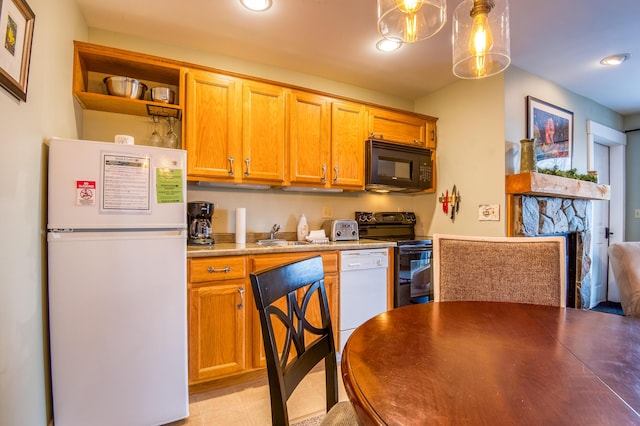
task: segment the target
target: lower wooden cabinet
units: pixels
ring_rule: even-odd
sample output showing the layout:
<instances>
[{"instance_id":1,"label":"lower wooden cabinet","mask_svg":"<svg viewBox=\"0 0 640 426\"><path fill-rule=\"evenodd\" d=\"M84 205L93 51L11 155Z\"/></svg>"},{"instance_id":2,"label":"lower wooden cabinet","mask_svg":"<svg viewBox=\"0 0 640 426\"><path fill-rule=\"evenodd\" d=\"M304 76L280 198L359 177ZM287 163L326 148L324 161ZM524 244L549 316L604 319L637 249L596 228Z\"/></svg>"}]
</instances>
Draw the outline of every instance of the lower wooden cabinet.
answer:
<instances>
[{"instance_id":1,"label":"lower wooden cabinet","mask_svg":"<svg viewBox=\"0 0 640 426\"><path fill-rule=\"evenodd\" d=\"M249 262L251 271L259 271L271 267L314 256L320 254L322 257L325 274L325 285L336 346L338 348L339 330L339 298L338 252L306 252L302 253L285 253L269 255L252 256ZM254 317L252 323L252 340L253 344L252 357L252 364L254 368L262 368L266 367L265 355L260 323L258 313L254 306L252 310ZM307 318L311 324L317 326L321 325L321 319L319 310L309 309ZM313 307L317 306L317 292L310 303ZM299 299L303 298L307 288L304 288L298 295ZM283 310L285 306L283 298L282 303ZM308 334L304 338L312 338Z\"/></svg>"},{"instance_id":2,"label":"lower wooden cabinet","mask_svg":"<svg viewBox=\"0 0 640 426\"><path fill-rule=\"evenodd\" d=\"M195 286L189 289L188 299L189 303L189 371L190 383L197 383L241 372L246 369L246 359L247 347L246 343L248 316L249 308L246 304L246 283L241 280L224 282L224 284L214 283Z\"/></svg>"},{"instance_id":3,"label":"lower wooden cabinet","mask_svg":"<svg viewBox=\"0 0 640 426\"><path fill-rule=\"evenodd\" d=\"M244 372L247 368L249 343L248 332L250 328L251 308L253 304L247 272L245 256L231 256L188 259L188 340L189 384L195 384Z\"/></svg>"},{"instance_id":4,"label":"lower wooden cabinet","mask_svg":"<svg viewBox=\"0 0 640 426\"><path fill-rule=\"evenodd\" d=\"M189 384L196 385L225 378L231 378L255 370L264 369L266 365L260 323L251 288L248 273L320 254L325 268L325 284L337 348L339 343L339 293L338 252L320 252L284 253L247 256L232 256L197 258L188 258L188 328ZM320 325L320 311L311 309L308 313L308 319L312 325ZM305 294L301 290L300 299Z\"/></svg>"}]
</instances>

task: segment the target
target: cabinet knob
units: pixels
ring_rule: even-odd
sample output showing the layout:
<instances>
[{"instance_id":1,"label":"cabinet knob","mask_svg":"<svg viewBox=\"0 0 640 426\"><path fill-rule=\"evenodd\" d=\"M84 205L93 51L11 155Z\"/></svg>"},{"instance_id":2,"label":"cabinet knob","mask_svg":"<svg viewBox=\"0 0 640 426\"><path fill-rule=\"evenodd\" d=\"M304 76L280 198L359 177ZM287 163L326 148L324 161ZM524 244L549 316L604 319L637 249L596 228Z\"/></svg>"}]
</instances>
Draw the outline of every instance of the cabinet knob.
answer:
<instances>
[{"instance_id":1,"label":"cabinet knob","mask_svg":"<svg viewBox=\"0 0 640 426\"><path fill-rule=\"evenodd\" d=\"M334 176L333 183L335 184L339 183L338 182L339 169L338 166L335 166L334 169Z\"/></svg>"},{"instance_id":2,"label":"cabinet knob","mask_svg":"<svg viewBox=\"0 0 640 426\"><path fill-rule=\"evenodd\" d=\"M321 168L322 172L321 183L326 183L326 172L327 168L326 164L323 164Z\"/></svg>"},{"instance_id":3,"label":"cabinet knob","mask_svg":"<svg viewBox=\"0 0 640 426\"><path fill-rule=\"evenodd\" d=\"M250 173L250 158L247 158L244 160L246 165L246 169L243 176L248 177Z\"/></svg>"}]
</instances>

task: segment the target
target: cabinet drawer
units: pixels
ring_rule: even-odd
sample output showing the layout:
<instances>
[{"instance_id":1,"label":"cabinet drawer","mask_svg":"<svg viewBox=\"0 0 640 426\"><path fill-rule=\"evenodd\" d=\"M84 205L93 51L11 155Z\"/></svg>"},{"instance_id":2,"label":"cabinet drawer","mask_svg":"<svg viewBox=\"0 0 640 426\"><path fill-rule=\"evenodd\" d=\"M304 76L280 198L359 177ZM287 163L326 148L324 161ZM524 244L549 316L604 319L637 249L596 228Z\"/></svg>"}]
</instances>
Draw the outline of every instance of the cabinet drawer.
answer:
<instances>
[{"instance_id":1,"label":"cabinet drawer","mask_svg":"<svg viewBox=\"0 0 640 426\"><path fill-rule=\"evenodd\" d=\"M325 274L335 273L338 269L338 252L302 252L300 253L285 253L269 255L261 255L253 256L251 262L251 269L253 273L271 267L315 256L320 254L322 258Z\"/></svg>"},{"instance_id":2,"label":"cabinet drawer","mask_svg":"<svg viewBox=\"0 0 640 426\"><path fill-rule=\"evenodd\" d=\"M226 280L237 279L246 277L246 256L231 256L229 257L209 257L205 258L189 259L189 282L194 283L221 280Z\"/></svg>"}]
</instances>

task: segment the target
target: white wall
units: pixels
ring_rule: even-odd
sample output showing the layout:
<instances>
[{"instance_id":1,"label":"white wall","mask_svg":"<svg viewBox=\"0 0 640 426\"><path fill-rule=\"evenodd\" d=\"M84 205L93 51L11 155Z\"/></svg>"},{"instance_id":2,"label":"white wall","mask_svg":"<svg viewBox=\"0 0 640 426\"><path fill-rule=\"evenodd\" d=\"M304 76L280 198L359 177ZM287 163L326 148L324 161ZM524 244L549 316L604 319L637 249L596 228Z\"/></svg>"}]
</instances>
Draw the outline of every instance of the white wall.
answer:
<instances>
[{"instance_id":1,"label":"white wall","mask_svg":"<svg viewBox=\"0 0 640 426\"><path fill-rule=\"evenodd\" d=\"M48 348L46 294L46 267L45 238L46 208L44 183L46 174L46 151L43 141L47 136L77 137L71 89L73 39L87 38L87 29L74 0L26 0L36 15L33 45L26 103L18 102L4 90L0 89L0 195L0 233L2 237L0 248L0 350L0 425L45 425L51 416L48 371Z\"/></svg>"},{"instance_id":2,"label":"white wall","mask_svg":"<svg viewBox=\"0 0 640 426\"><path fill-rule=\"evenodd\" d=\"M416 111L438 117L437 174L437 195L423 197L421 205L416 208L420 215L431 219L426 230L427 234L440 233L475 235L505 235L504 150L505 139L504 132L504 101L503 74L491 78L480 80L460 80L416 102ZM460 192L461 200L459 211L454 221L444 214L437 200L438 196L444 194L447 189L451 192L454 183ZM478 210L480 204L498 204L500 209L500 221L478 221Z\"/></svg>"},{"instance_id":3,"label":"white wall","mask_svg":"<svg viewBox=\"0 0 640 426\"><path fill-rule=\"evenodd\" d=\"M624 124L624 129L628 131L627 136L627 144L625 152L626 170L625 219L625 232L624 241L640 241L640 218L635 218L635 210L640 208L640 167L637 166L640 164L640 129L640 114L637 115L625 117Z\"/></svg>"},{"instance_id":4,"label":"white wall","mask_svg":"<svg viewBox=\"0 0 640 426\"><path fill-rule=\"evenodd\" d=\"M573 144L572 167L577 169L581 173L587 173L587 132L586 124L587 120L592 120L611 128L623 131L623 117L609 109L591 100L567 90L555 84L515 67L511 66L505 73L505 105L504 118L507 147L514 144L519 147L519 140L527 137L526 122L526 96L532 96L541 100L573 112L574 125L573 130L574 146Z\"/></svg>"}]
</instances>

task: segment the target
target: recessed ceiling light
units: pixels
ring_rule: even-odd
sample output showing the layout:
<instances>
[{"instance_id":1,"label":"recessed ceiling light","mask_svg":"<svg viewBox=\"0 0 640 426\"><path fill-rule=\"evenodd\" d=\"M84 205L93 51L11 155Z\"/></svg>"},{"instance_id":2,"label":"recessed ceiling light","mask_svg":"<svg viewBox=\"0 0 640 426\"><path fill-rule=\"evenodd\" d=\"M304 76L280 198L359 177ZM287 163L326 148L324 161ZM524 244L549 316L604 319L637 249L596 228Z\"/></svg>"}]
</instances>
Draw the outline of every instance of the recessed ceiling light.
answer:
<instances>
[{"instance_id":1,"label":"recessed ceiling light","mask_svg":"<svg viewBox=\"0 0 640 426\"><path fill-rule=\"evenodd\" d=\"M402 42L398 40L384 39L380 39L376 44L376 48L381 51L385 52L389 52L394 51L398 49L402 46Z\"/></svg>"},{"instance_id":2,"label":"recessed ceiling light","mask_svg":"<svg viewBox=\"0 0 640 426\"><path fill-rule=\"evenodd\" d=\"M626 53L622 53L624 54L617 54L608 56L602 59L600 62L602 65L613 66L619 65L625 61L630 58L630 54Z\"/></svg>"},{"instance_id":3,"label":"recessed ceiling light","mask_svg":"<svg viewBox=\"0 0 640 426\"><path fill-rule=\"evenodd\" d=\"M248 9L255 11L264 11L270 8L272 4L272 0L240 0L241 4Z\"/></svg>"}]
</instances>

